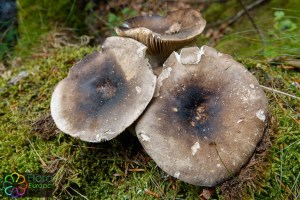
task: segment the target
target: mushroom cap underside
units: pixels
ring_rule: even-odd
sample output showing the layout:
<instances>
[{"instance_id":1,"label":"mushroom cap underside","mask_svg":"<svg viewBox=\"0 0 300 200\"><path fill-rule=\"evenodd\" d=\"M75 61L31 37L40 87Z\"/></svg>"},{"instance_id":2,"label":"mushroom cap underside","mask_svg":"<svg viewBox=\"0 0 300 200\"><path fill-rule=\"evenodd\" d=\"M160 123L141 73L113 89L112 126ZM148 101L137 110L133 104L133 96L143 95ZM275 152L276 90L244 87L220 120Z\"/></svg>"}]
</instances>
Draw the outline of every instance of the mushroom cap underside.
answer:
<instances>
[{"instance_id":1,"label":"mushroom cap underside","mask_svg":"<svg viewBox=\"0 0 300 200\"><path fill-rule=\"evenodd\" d=\"M104 41L102 53L95 52L87 56L73 66L70 70L68 76L57 85L52 95L51 102L51 114L58 128L64 132L74 137L78 137L82 140L90 142L100 142L105 140L109 140L115 137L129 126L138 118L152 98L156 82L156 77L153 73L149 64L145 56L146 47L142 44L130 38L110 37Z\"/></svg>"},{"instance_id":2,"label":"mushroom cap underside","mask_svg":"<svg viewBox=\"0 0 300 200\"><path fill-rule=\"evenodd\" d=\"M233 60L231 56L219 53L213 48L205 46L200 49L198 47L186 48L182 50L180 55L174 51L164 65L163 71L158 78L156 92L156 97L151 103L138 122L136 128L137 135L146 151L165 172L181 180L195 185L208 186L214 186L236 175L249 160L262 137L267 122L268 106L266 97L255 77L239 63Z\"/></svg>"},{"instance_id":3,"label":"mushroom cap underside","mask_svg":"<svg viewBox=\"0 0 300 200\"><path fill-rule=\"evenodd\" d=\"M175 11L169 13L164 17L158 15L140 16L134 17L129 19L125 21L121 27L116 27L115 29L118 35L135 39L144 44L148 47L147 51L151 54L155 54L164 53L166 54L178 49L190 43L195 40L198 35L201 34L206 24L206 22L198 11L191 9L183 9Z\"/></svg>"}]
</instances>

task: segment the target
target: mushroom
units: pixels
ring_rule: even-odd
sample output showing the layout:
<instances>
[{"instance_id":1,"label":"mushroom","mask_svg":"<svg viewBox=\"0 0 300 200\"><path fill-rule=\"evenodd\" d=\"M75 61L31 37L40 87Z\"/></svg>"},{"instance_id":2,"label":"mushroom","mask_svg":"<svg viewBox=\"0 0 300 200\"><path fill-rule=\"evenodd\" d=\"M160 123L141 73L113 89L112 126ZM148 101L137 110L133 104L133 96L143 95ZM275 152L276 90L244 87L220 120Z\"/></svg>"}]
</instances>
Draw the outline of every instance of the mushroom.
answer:
<instances>
[{"instance_id":1,"label":"mushroom","mask_svg":"<svg viewBox=\"0 0 300 200\"><path fill-rule=\"evenodd\" d=\"M166 17L162 17L158 15L140 16L134 17L129 19L124 22L122 26L115 28L116 33L120 36L133 38L140 42L144 44L148 47L147 52L147 56L150 61L149 61L156 74L160 73L163 63L174 50L177 50L190 43L196 40L197 36L201 34L206 24L206 22L198 11L191 9L183 9L168 13Z\"/></svg>"},{"instance_id":2,"label":"mushroom","mask_svg":"<svg viewBox=\"0 0 300 200\"><path fill-rule=\"evenodd\" d=\"M240 64L234 60L231 56L220 53L208 46L203 46L202 48L194 47L182 49L180 54L173 52L165 63L162 73L158 78L156 96L146 110L136 125L136 133L145 150L154 160L160 168L169 174L181 180L195 185L206 186L214 186L236 175L249 160L262 137L267 123L268 105L266 97L255 77Z\"/></svg>"},{"instance_id":3,"label":"mushroom","mask_svg":"<svg viewBox=\"0 0 300 200\"><path fill-rule=\"evenodd\" d=\"M73 66L70 70L68 76L57 85L52 95L51 102L51 114L58 128L62 131L74 137L78 137L82 140L90 142L99 142L112 139L133 123L140 115L153 97L156 81L156 77L153 73L150 65L145 57L146 46L130 38L110 37L104 41L102 53L95 52L87 56Z\"/></svg>"}]
</instances>

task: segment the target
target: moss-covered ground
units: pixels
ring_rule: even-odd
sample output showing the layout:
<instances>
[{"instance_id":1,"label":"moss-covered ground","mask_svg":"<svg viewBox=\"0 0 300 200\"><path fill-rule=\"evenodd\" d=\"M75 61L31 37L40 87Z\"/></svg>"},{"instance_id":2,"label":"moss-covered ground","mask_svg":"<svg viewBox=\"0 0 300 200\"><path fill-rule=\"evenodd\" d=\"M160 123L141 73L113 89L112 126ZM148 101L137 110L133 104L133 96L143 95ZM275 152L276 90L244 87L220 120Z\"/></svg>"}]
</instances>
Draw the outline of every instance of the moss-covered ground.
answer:
<instances>
[{"instance_id":1,"label":"moss-covered ground","mask_svg":"<svg viewBox=\"0 0 300 200\"><path fill-rule=\"evenodd\" d=\"M70 34L69 30L54 28L47 23L47 27L34 37L34 42L25 36L17 46L15 59L8 61L8 67L0 76L0 174L14 172L52 173L54 177L54 197L61 199L156 199L200 199L204 188L185 183L169 176L156 166L155 162L146 154L136 138L127 132L110 141L97 144L84 142L64 134L57 129L51 118L49 106L52 91L57 83L67 75L69 68L86 55L101 48L83 45L79 39L71 40L65 36ZM269 101L270 116L268 128L264 139L258 148L255 155L239 176L215 188L213 199L299 199L300 187L300 100L271 90L265 90ZM231 31L215 45L218 50L231 54L256 76L260 84L295 96L300 98L300 69L287 67L283 64L277 65L269 62L270 58L283 55L290 56L299 55L300 34L299 11L295 10L300 1L285 1L283 6L282 1L271 1L254 10L255 20L264 32L267 42L264 49L246 16L242 17L233 27ZM276 10L271 8L281 8L289 18L297 25L297 29L289 32L274 28L276 21L273 15ZM207 17L212 20L210 12L214 13L224 8L217 4L206 12ZM71 4L58 4L69 8L67 14L72 11L72 1L65 1ZM20 16L26 16L27 10L24 5L20 4L21 12ZM21 72L28 75L18 80L12 79L19 76ZM29 9L39 8L40 4L29 1L35 5ZM0 190L0 199L5 198ZM253 34L244 35L247 30ZM53 18L53 14L49 13L49 19ZM68 17L76 22L70 15L61 17ZM31 41L27 46L25 41ZM26 49L32 49L25 53Z\"/></svg>"}]
</instances>

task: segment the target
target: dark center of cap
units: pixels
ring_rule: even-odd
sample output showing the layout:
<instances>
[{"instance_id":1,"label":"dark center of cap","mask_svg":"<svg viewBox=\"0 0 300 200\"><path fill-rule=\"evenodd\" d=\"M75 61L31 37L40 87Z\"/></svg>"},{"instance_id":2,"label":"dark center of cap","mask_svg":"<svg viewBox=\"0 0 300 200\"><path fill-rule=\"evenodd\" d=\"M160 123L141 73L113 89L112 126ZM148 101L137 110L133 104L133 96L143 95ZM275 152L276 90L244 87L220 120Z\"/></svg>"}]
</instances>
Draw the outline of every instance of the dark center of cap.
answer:
<instances>
[{"instance_id":1,"label":"dark center of cap","mask_svg":"<svg viewBox=\"0 0 300 200\"><path fill-rule=\"evenodd\" d=\"M98 69L96 65L91 73L86 74L88 77L83 78L78 85L82 90L89 91L86 97L85 101L80 102L80 107L82 107L85 112L89 110L93 113L98 113L94 111L100 111L102 107L109 102L113 104L117 103L123 95L124 91L126 88L126 81L124 77L124 73L122 71L118 66L117 61L112 57L108 59L106 59L102 69Z\"/></svg>"},{"instance_id":2,"label":"dark center of cap","mask_svg":"<svg viewBox=\"0 0 300 200\"><path fill-rule=\"evenodd\" d=\"M211 138L214 131L218 126L214 124L218 121L221 108L220 102L218 100L217 95L213 91L209 91L197 85L183 85L183 84L173 90L173 94L175 98L170 102L171 112L176 112L171 116L183 126L181 127L186 127L188 133L194 132L197 135L203 137Z\"/></svg>"},{"instance_id":3,"label":"dark center of cap","mask_svg":"<svg viewBox=\"0 0 300 200\"><path fill-rule=\"evenodd\" d=\"M75 79L79 79L78 82L74 81L76 89L73 92L74 97L72 98L74 101L70 106L80 117L76 118L66 115L65 118L70 118L69 121L71 120L74 125L78 124L78 126L88 117L95 117L100 115L104 115L104 113L109 112L111 107L118 106L124 97L128 89L128 85L123 71L119 65L113 54L102 54L108 58L103 59L103 63L95 62L88 66L82 65L82 71L79 70L75 72L72 77Z\"/></svg>"},{"instance_id":4,"label":"dark center of cap","mask_svg":"<svg viewBox=\"0 0 300 200\"><path fill-rule=\"evenodd\" d=\"M109 79L103 79L105 80L100 80L100 81L96 86L96 90L97 92L102 94L103 99L109 99L113 97L114 96L115 96L117 89L115 84Z\"/></svg>"}]
</instances>

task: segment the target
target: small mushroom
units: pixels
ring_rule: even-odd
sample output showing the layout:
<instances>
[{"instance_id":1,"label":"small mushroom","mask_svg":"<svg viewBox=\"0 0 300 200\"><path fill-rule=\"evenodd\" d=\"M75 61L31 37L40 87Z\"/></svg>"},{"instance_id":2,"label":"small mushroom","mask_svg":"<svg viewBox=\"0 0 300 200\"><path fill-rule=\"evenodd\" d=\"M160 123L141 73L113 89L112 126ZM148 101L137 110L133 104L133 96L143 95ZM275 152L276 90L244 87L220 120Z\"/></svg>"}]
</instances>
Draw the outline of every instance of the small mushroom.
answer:
<instances>
[{"instance_id":1,"label":"small mushroom","mask_svg":"<svg viewBox=\"0 0 300 200\"><path fill-rule=\"evenodd\" d=\"M206 24L206 22L198 11L191 9L183 9L168 13L164 18L158 15L139 16L126 20L121 27L116 27L115 30L118 35L135 39L140 42L144 44L148 47L147 51L147 55L154 70L157 75L161 72L162 65L167 58L173 51L177 50L190 43L196 40L197 36L201 34Z\"/></svg>"},{"instance_id":2,"label":"small mushroom","mask_svg":"<svg viewBox=\"0 0 300 200\"><path fill-rule=\"evenodd\" d=\"M215 186L237 174L240 170L249 160L262 137L267 123L268 105L266 97L255 77L239 63L234 60L231 56L220 53L208 46L204 46L200 49L196 47L182 49L180 54L173 52L164 64L164 69L159 77L156 92L156 96L138 122L136 128L138 138L146 151L165 172L181 180L195 185L206 186Z\"/></svg>"},{"instance_id":3,"label":"small mushroom","mask_svg":"<svg viewBox=\"0 0 300 200\"><path fill-rule=\"evenodd\" d=\"M133 123L140 115L153 97L156 81L156 77L153 73L150 65L145 57L146 46L130 38L110 37L104 41L102 53L95 52L87 56L73 66L70 70L68 76L59 83L52 94L51 103L51 114L58 128L64 132L74 137L78 137L82 140L90 142L99 142L112 139Z\"/></svg>"}]
</instances>

